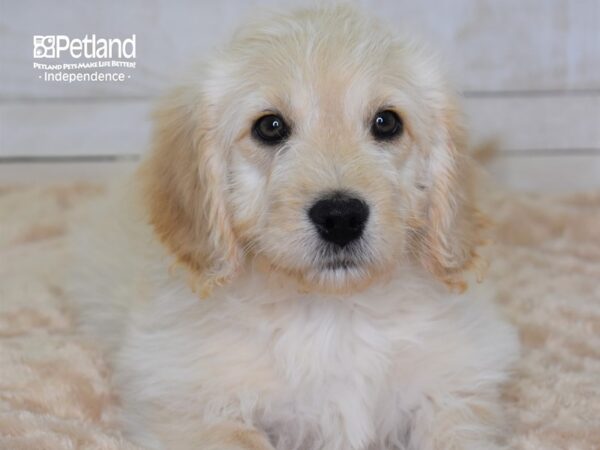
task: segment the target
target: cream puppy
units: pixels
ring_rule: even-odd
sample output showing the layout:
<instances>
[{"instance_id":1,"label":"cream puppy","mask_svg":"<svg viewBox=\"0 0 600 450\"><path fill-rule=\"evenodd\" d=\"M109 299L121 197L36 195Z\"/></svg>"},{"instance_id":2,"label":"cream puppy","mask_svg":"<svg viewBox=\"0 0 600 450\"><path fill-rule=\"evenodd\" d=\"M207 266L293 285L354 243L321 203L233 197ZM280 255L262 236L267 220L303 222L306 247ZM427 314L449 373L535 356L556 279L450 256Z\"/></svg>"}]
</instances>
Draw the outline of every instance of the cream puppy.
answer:
<instances>
[{"instance_id":1,"label":"cream puppy","mask_svg":"<svg viewBox=\"0 0 600 450\"><path fill-rule=\"evenodd\" d=\"M82 302L82 327L106 346L122 405L124 428L135 441L152 449L257 450L487 450L501 448L499 440L506 431L498 394L518 351L514 331L500 320L485 285L466 284L464 271L480 267L475 251L482 221L472 203L465 135L456 99L433 59L417 45L398 40L377 22L344 5L279 15L244 26L216 57L192 72L188 80L166 97L157 112L154 147L127 188L115 193L82 236L74 295Z\"/></svg>"}]
</instances>

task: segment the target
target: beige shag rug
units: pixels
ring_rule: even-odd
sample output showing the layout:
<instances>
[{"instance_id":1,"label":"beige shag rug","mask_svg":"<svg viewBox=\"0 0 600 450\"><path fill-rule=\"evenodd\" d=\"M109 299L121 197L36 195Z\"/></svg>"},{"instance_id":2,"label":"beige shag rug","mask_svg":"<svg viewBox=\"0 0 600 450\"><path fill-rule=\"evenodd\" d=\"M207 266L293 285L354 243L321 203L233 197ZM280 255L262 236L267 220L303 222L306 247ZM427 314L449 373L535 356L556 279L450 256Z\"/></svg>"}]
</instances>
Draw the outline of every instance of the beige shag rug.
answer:
<instances>
[{"instance_id":1,"label":"beige shag rug","mask_svg":"<svg viewBox=\"0 0 600 450\"><path fill-rule=\"evenodd\" d=\"M559 199L519 194L497 194L486 199L486 208L497 222L496 243L489 249L494 255L489 275L500 286L497 299L509 317L519 328L524 350L512 384L507 388L505 399L514 420L512 442L514 449L561 450L600 450L600 192ZM73 325L73 312L69 310L64 291L64 270L69 263L65 248L69 217L74 208L102 194L102 188L81 184L44 187L13 188L0 186L0 449L132 449L137 448L121 436L115 422L116 400L109 385L110 371L98 350L79 336Z\"/></svg>"}]
</instances>

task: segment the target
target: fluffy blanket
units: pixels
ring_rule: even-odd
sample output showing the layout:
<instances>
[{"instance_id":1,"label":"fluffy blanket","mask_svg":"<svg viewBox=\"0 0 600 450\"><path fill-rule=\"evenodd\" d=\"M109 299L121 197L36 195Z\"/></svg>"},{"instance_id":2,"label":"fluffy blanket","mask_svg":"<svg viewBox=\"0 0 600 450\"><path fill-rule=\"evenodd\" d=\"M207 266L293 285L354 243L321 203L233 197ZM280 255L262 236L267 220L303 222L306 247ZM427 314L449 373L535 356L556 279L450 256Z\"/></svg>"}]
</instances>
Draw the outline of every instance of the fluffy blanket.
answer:
<instances>
[{"instance_id":1,"label":"fluffy blanket","mask_svg":"<svg viewBox=\"0 0 600 450\"><path fill-rule=\"evenodd\" d=\"M506 388L505 401L514 421L510 441L515 449L564 450L600 449L600 193L558 198L518 194L495 194L484 202L497 224L494 243L489 250L494 255L488 275L498 284L497 300L511 321L519 327L523 353L512 383ZM70 214L75 207L103 194L101 187L80 184L43 187L0 187L0 449L132 449L137 448L121 436L115 421L116 398L110 388L110 370L94 345L81 337L73 325L73 312L69 309L64 287L65 269L69 263L65 247Z\"/></svg>"}]
</instances>

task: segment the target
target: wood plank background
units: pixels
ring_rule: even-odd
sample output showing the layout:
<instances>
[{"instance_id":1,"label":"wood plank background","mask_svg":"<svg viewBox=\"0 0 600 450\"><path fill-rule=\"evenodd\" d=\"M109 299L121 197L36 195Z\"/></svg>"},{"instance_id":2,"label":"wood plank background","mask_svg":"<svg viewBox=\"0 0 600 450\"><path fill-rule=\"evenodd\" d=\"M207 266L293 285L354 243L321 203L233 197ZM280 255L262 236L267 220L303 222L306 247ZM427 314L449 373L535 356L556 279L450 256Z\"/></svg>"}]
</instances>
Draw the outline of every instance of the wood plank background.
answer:
<instances>
[{"instance_id":1,"label":"wood plank background","mask_svg":"<svg viewBox=\"0 0 600 450\"><path fill-rule=\"evenodd\" d=\"M262 7L309 2L264 0L223 0L216 2L189 0L146 0L83 2L74 0L18 1L0 0L0 180L43 173L43 163L52 163L48 171L59 175L62 166L70 176L77 175L77 161L88 163L82 174L93 170L93 161L105 161L138 155L148 147L149 115L154 98L192 61L206 54L223 41L235 26ZM498 141L502 150L489 169L501 180L519 189L562 191L600 187L600 0L364 0L356 2L408 36L416 35L440 49L453 80L461 89L475 143L492 137ZM124 38L136 33L138 67L127 71L132 77L123 83L61 83L40 81L32 66L32 35L37 34L64 34L75 38L94 33L99 36Z\"/></svg>"}]
</instances>

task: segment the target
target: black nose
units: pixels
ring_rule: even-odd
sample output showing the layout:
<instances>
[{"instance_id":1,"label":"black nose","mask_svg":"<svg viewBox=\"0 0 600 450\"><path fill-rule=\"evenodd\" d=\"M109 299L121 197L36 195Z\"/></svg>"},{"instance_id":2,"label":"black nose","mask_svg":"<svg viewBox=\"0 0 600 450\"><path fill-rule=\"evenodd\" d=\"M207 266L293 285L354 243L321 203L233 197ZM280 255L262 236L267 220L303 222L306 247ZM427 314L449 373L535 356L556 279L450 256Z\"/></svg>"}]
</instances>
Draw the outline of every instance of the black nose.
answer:
<instances>
[{"instance_id":1,"label":"black nose","mask_svg":"<svg viewBox=\"0 0 600 450\"><path fill-rule=\"evenodd\" d=\"M361 237L369 215L369 209L367 204L361 200L342 193L336 193L318 201L312 206L308 212L308 216L315 226L322 239L342 247Z\"/></svg>"}]
</instances>

